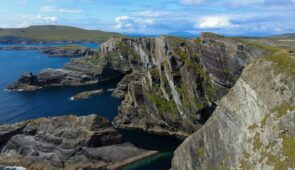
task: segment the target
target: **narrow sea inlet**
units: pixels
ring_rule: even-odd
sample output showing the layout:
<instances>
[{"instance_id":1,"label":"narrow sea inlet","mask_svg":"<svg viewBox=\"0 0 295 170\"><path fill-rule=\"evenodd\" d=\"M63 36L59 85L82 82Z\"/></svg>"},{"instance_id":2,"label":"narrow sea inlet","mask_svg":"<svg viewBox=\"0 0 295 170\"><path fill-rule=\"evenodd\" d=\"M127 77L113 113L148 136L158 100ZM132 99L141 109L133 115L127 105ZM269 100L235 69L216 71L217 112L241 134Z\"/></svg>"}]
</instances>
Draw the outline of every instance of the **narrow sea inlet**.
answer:
<instances>
[{"instance_id":1,"label":"narrow sea inlet","mask_svg":"<svg viewBox=\"0 0 295 170\"><path fill-rule=\"evenodd\" d=\"M114 89L119 80L114 80L92 85L77 87L60 87L44 89L31 92L12 92L5 90L7 86L17 80L22 73L29 72L38 73L40 70L48 68L63 68L61 67L72 59L68 57L50 57L38 51L14 51L0 51L0 90L0 124L5 124L16 123L21 121L39 118L74 114L79 116L93 114L98 114L112 121L117 114L121 100L115 98L111 96L112 92L107 89ZM148 135L143 132L133 131L129 132L123 131L122 134L125 140L141 148L153 150L160 150L160 154L138 162L127 167L124 169L133 170L138 169L142 170L157 169L162 170L169 169L174 149L181 143L178 140L154 135ZM71 96L86 91L96 90L97 89L103 89L104 93L87 99L79 100L70 100ZM98 48L97 44L77 44L92 48ZM42 44L42 46L47 45L52 47L52 44ZM169 145L167 145L167 141L170 141Z\"/></svg>"}]
</instances>

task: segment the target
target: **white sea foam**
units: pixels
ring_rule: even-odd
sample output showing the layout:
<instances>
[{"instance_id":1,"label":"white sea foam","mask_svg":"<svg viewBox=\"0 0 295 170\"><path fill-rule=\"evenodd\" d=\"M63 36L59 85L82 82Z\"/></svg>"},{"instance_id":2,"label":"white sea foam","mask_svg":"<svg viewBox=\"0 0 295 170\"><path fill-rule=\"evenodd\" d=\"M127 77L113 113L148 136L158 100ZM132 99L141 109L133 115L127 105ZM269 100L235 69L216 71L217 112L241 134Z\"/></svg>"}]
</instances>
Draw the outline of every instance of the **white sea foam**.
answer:
<instances>
[{"instance_id":1,"label":"white sea foam","mask_svg":"<svg viewBox=\"0 0 295 170\"><path fill-rule=\"evenodd\" d=\"M26 170L26 168L18 166L4 166L3 168L2 166L3 170Z\"/></svg>"}]
</instances>

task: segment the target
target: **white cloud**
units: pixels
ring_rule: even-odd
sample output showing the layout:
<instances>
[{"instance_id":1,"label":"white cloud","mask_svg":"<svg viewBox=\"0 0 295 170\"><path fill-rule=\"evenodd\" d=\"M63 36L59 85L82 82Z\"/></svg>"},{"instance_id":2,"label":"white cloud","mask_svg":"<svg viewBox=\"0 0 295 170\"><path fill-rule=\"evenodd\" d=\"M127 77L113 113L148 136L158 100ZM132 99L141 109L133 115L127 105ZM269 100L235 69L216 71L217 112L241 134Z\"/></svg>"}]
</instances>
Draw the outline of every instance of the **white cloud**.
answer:
<instances>
[{"instance_id":1,"label":"white cloud","mask_svg":"<svg viewBox=\"0 0 295 170\"><path fill-rule=\"evenodd\" d=\"M144 17L158 17L165 16L171 13L169 12L161 11L157 11L147 10L145 11L137 12L133 14L133 16Z\"/></svg>"},{"instance_id":2,"label":"white cloud","mask_svg":"<svg viewBox=\"0 0 295 170\"><path fill-rule=\"evenodd\" d=\"M200 4L204 2L206 0L180 0L181 3L187 5L191 5Z\"/></svg>"},{"instance_id":3,"label":"white cloud","mask_svg":"<svg viewBox=\"0 0 295 170\"><path fill-rule=\"evenodd\" d=\"M119 16L115 18L115 23L117 24L113 27L116 29L128 29L128 30L132 28L133 24L132 25L133 20L128 16Z\"/></svg>"},{"instance_id":4,"label":"white cloud","mask_svg":"<svg viewBox=\"0 0 295 170\"><path fill-rule=\"evenodd\" d=\"M242 6L251 5L255 5L262 4L266 2L266 0L237 0L239 1L235 0L228 0L224 2L225 5L228 4L232 6Z\"/></svg>"},{"instance_id":5,"label":"white cloud","mask_svg":"<svg viewBox=\"0 0 295 170\"><path fill-rule=\"evenodd\" d=\"M204 17L200 17L198 21L196 25L195 23L195 28L205 29L222 28L236 27L238 25L233 24L230 19L230 17L224 16L208 16Z\"/></svg>"},{"instance_id":6,"label":"white cloud","mask_svg":"<svg viewBox=\"0 0 295 170\"><path fill-rule=\"evenodd\" d=\"M28 17L27 16L28 20L36 22L56 22L58 18L55 16L46 16L38 15L36 16Z\"/></svg>"},{"instance_id":7,"label":"white cloud","mask_svg":"<svg viewBox=\"0 0 295 170\"><path fill-rule=\"evenodd\" d=\"M142 11L133 13L127 16L119 16L115 18L115 24L114 29L118 29L117 30L121 29L125 31L132 31L136 29L136 31L140 31L137 29L142 29L154 24L163 17L168 15L169 13L170 12L157 11L145 10L147 11Z\"/></svg>"},{"instance_id":8,"label":"white cloud","mask_svg":"<svg viewBox=\"0 0 295 170\"><path fill-rule=\"evenodd\" d=\"M58 21L58 17L54 16L50 16L36 15L37 16L31 15L15 15L13 16L0 16L0 28L20 28L27 27L33 25L47 25L56 24Z\"/></svg>"},{"instance_id":9,"label":"white cloud","mask_svg":"<svg viewBox=\"0 0 295 170\"><path fill-rule=\"evenodd\" d=\"M45 7L41 7L40 11L44 13L65 13L78 14L82 12L80 10L72 9L68 9L58 8L54 6L43 6Z\"/></svg>"}]
</instances>

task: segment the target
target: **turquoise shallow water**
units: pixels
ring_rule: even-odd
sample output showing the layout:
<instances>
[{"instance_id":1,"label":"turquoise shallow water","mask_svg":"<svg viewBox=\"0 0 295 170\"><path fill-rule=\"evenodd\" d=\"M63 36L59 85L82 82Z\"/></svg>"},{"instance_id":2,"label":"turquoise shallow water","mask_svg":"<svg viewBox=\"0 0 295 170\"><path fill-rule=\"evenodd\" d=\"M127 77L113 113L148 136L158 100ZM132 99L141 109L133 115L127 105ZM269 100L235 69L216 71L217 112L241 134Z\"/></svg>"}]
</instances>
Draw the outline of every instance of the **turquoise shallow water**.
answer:
<instances>
[{"instance_id":1,"label":"turquoise shallow water","mask_svg":"<svg viewBox=\"0 0 295 170\"><path fill-rule=\"evenodd\" d=\"M117 115L117 109L121 102L121 101L115 98L111 97L111 92L106 92L101 95L84 100L71 101L70 97L80 92L102 88L106 90L115 87L118 80L111 81L98 84L81 87L65 87L44 89L33 92L9 92L4 90L7 86L17 80L22 73L30 71L36 73L45 68L61 68L65 63L69 62L70 58L60 57L49 57L37 51L0 51L0 123L13 123L25 120L43 117L66 115L72 114L79 115L97 114L105 117L111 120ZM130 131L132 132L121 131L125 140L131 142L135 145L147 149L161 151L161 154L151 158L140 161L125 168L125 170L166 170L170 168L170 162L172 158L174 149L179 145L180 141L173 138L145 134L144 132L138 131ZM93 48L97 48L97 45L93 44L78 44Z\"/></svg>"}]
</instances>

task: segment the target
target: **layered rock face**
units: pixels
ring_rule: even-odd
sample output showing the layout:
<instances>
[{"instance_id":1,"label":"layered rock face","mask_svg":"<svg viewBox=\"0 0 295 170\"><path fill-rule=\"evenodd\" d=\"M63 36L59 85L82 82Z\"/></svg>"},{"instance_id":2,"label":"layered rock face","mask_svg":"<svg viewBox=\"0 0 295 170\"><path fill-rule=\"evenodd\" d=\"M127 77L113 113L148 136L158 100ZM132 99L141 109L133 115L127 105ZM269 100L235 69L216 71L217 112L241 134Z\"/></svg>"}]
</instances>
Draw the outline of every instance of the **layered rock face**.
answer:
<instances>
[{"instance_id":1,"label":"layered rock face","mask_svg":"<svg viewBox=\"0 0 295 170\"><path fill-rule=\"evenodd\" d=\"M137 148L131 144L123 142L121 135L114 129L109 121L104 118L94 115L80 117L74 116L66 116L50 118L43 118L35 120L22 122L17 124L0 126L0 164L8 166L22 166L31 169L68 169L91 168L100 168L115 169L125 165L131 162L158 153L154 151L147 151Z\"/></svg>"},{"instance_id":2,"label":"layered rock face","mask_svg":"<svg viewBox=\"0 0 295 170\"><path fill-rule=\"evenodd\" d=\"M172 164L172 170L219 169L295 169L295 103L294 99L295 93L295 72L294 68L295 62L295 57L285 51L282 52L277 52L273 55L267 58L261 59L247 67L241 77L230 91L219 103L211 118L207 122L201 129L186 139L175 152Z\"/></svg>"},{"instance_id":3,"label":"layered rock face","mask_svg":"<svg viewBox=\"0 0 295 170\"><path fill-rule=\"evenodd\" d=\"M184 138L201 127L210 116L220 98L225 95L234 84L240 75L244 67L258 58L265 55L265 51L234 39L227 38L217 35L209 33L203 33L200 39L193 40L170 37L146 38L111 38L101 46L102 53L110 55L118 54L122 60L128 61L132 69L132 73L128 75L120 82L114 95L119 97L125 95L125 97L119 109L119 114L113 122L117 128L130 129L142 129L151 133L164 134L176 136L180 138Z\"/></svg>"}]
</instances>

